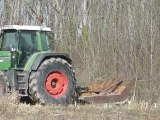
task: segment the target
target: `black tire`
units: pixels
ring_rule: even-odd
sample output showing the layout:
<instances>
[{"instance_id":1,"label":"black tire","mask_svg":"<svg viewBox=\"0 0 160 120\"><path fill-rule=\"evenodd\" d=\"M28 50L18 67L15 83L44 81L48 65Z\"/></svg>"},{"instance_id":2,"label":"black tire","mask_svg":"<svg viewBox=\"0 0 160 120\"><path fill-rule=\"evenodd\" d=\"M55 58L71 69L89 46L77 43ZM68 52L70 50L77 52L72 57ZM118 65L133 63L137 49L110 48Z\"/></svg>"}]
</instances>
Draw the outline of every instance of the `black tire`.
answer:
<instances>
[{"instance_id":1,"label":"black tire","mask_svg":"<svg viewBox=\"0 0 160 120\"><path fill-rule=\"evenodd\" d=\"M42 104L51 104L49 103L58 104L67 104L72 102L72 98L74 97L75 89L75 85L76 85L74 72L71 66L66 60L59 58L51 58L46 60L40 65L40 66L36 72L32 72L30 77L29 84L29 95L32 100L38 102ZM56 95L52 95L52 94L48 92L51 92L46 89L49 87L45 87L49 84L47 84L49 76L48 78L48 76L52 75L53 72L53 75L55 71L59 71L59 72L63 73L64 76L66 76L65 79L67 84L63 86L67 86L62 89L63 95L60 91L60 93L56 93ZM54 89L56 85L52 88ZM51 84L50 86L52 86L52 81ZM58 83L53 83L56 84ZM63 87L62 85L61 87Z\"/></svg>"}]
</instances>

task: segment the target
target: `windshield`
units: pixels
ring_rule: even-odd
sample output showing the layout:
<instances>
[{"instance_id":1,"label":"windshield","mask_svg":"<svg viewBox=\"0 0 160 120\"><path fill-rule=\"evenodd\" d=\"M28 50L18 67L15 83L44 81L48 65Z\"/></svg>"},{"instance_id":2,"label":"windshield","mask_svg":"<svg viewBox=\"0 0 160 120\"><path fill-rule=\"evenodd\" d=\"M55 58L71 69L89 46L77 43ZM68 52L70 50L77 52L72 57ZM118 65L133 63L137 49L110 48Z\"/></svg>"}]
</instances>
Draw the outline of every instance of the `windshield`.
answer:
<instances>
[{"instance_id":1,"label":"windshield","mask_svg":"<svg viewBox=\"0 0 160 120\"><path fill-rule=\"evenodd\" d=\"M22 51L28 51L34 53L32 52L41 51L45 51L49 50L49 45L48 38L49 40L47 32L42 31L44 32L32 31L28 31L24 30L26 31L21 31L20 38L19 47L21 50Z\"/></svg>"},{"instance_id":2,"label":"windshield","mask_svg":"<svg viewBox=\"0 0 160 120\"><path fill-rule=\"evenodd\" d=\"M38 51L36 37L36 31L21 31L20 34L19 47L22 52L24 51L29 52L33 51L32 52Z\"/></svg>"},{"instance_id":3,"label":"windshield","mask_svg":"<svg viewBox=\"0 0 160 120\"><path fill-rule=\"evenodd\" d=\"M1 50L6 50L4 51L8 50L9 51L12 47L16 47L17 41L16 37L17 33L16 35L17 31L15 30L8 30L4 32L3 31L1 38L2 42L1 43Z\"/></svg>"}]
</instances>

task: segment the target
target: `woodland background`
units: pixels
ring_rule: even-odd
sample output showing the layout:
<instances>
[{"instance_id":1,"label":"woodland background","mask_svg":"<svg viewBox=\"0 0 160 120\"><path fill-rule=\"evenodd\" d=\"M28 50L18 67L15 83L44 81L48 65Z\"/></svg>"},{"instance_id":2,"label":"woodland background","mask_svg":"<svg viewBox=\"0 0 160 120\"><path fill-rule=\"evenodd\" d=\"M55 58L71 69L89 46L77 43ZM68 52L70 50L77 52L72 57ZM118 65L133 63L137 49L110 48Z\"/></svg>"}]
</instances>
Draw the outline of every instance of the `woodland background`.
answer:
<instances>
[{"instance_id":1,"label":"woodland background","mask_svg":"<svg viewBox=\"0 0 160 120\"><path fill-rule=\"evenodd\" d=\"M40 16L44 16L44 21L43 26L50 26L54 33L55 33L54 44L56 51L64 51L69 53L73 59L75 69L79 84L86 84L96 80L109 79L120 75L124 75L126 79L130 80L135 79L136 81L136 89L135 98L138 102L144 100L150 102L156 102L160 101L160 30L160 0L0 0L0 25L15 24L19 21L23 25L41 25L39 21Z\"/></svg>"}]
</instances>

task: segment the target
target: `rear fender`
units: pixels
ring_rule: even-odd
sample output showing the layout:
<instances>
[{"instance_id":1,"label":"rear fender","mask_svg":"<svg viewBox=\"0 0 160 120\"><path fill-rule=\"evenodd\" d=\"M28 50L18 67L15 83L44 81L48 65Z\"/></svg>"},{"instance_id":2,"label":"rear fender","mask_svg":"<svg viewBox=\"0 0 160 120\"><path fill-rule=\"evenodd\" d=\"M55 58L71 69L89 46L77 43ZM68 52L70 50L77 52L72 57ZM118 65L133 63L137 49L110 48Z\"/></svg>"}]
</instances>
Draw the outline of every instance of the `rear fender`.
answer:
<instances>
[{"instance_id":1,"label":"rear fender","mask_svg":"<svg viewBox=\"0 0 160 120\"><path fill-rule=\"evenodd\" d=\"M48 59L52 57L58 58L57 57L67 60L66 61L71 64L72 62L71 57L70 59L69 54L65 53L61 53L47 52L39 52L34 54L28 59L28 60L24 68L24 70L30 71L31 70L37 70L40 65L42 62L43 61L46 59Z\"/></svg>"}]
</instances>

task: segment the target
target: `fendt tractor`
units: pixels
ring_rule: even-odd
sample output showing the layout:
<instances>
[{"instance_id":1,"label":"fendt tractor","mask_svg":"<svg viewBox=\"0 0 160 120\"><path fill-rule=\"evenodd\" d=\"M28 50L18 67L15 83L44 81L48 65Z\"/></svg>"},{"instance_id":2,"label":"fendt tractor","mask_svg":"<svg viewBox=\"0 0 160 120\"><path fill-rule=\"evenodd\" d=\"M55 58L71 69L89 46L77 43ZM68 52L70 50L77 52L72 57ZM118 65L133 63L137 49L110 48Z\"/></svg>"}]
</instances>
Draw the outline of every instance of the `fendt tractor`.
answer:
<instances>
[{"instance_id":1,"label":"fendt tractor","mask_svg":"<svg viewBox=\"0 0 160 120\"><path fill-rule=\"evenodd\" d=\"M6 25L2 27L1 26L0 43L0 94L5 95L14 91L18 91L18 96L23 97L29 97L32 101L41 103L42 104L46 104L50 103L57 104L67 104L73 102L73 100L80 101L84 101L88 103L92 103L121 102L127 100L131 93L131 89L132 89L134 85L134 81L122 81L121 79L102 81L93 83L88 86L84 87L78 86L76 83L75 73L72 67L72 61L70 57L67 53L60 53L55 51L52 47L52 40L49 38L53 38L53 34L50 28L47 27L35 26L11 25Z\"/></svg>"}]
</instances>

